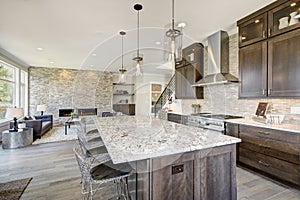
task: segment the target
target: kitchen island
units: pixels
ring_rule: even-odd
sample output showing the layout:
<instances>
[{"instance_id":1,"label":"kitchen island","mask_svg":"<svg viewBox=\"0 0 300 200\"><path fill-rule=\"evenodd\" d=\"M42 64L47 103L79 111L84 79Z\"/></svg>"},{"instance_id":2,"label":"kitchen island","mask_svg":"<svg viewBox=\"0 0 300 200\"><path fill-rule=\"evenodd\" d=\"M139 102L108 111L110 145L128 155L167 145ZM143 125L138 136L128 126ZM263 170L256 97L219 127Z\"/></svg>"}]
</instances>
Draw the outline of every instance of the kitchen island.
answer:
<instances>
[{"instance_id":1,"label":"kitchen island","mask_svg":"<svg viewBox=\"0 0 300 200\"><path fill-rule=\"evenodd\" d=\"M95 122L105 145L112 160L115 164L127 162L134 168L135 174L129 178L129 188L132 199L212 199L217 200L236 199L236 143L240 142L240 139L223 135L217 132L187 126L164 120L154 119L150 117L128 116L119 116L121 117L95 118Z\"/></svg>"}]
</instances>

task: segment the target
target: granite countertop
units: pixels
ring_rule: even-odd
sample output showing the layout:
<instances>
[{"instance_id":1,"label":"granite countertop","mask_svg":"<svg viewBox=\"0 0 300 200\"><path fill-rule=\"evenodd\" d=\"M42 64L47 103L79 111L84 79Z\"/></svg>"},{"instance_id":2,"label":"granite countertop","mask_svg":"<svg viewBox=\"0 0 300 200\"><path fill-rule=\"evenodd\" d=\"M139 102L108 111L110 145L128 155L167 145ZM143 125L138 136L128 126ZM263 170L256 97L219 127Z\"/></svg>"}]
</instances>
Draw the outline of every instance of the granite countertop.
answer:
<instances>
[{"instance_id":1,"label":"granite countertop","mask_svg":"<svg viewBox=\"0 0 300 200\"><path fill-rule=\"evenodd\" d=\"M224 121L227 122L239 124L254 126L264 128L268 128L277 130L288 131L293 132L300 133L300 124L295 123L291 123L283 121L283 123L279 125L268 124L256 121L252 119L248 118L241 118L237 119L229 119Z\"/></svg>"},{"instance_id":2,"label":"granite countertop","mask_svg":"<svg viewBox=\"0 0 300 200\"><path fill-rule=\"evenodd\" d=\"M111 117L103 118L99 117L95 118L95 123L114 164L141 160L163 156L187 152L220 146L241 142L240 139L224 135L217 132L194 127L191 127L176 123L149 117L129 116L120 116L116 117Z\"/></svg>"}]
</instances>

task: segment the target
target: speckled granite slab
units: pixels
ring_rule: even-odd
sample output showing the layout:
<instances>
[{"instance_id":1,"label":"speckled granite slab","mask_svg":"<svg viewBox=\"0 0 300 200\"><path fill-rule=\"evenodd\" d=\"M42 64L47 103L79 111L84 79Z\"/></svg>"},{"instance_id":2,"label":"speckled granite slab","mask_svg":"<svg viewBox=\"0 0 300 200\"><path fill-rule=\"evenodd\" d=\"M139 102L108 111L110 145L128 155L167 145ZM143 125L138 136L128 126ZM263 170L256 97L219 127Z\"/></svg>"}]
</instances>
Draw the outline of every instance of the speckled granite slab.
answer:
<instances>
[{"instance_id":1,"label":"speckled granite slab","mask_svg":"<svg viewBox=\"0 0 300 200\"><path fill-rule=\"evenodd\" d=\"M225 145L237 143L241 141L240 139L223 135L217 132L178 124L164 120L156 119L150 117L128 116L118 116L120 117L95 118L95 123L100 132L100 134L112 159L113 163L117 164L118 163L134 161L163 156L204 149Z\"/></svg>"},{"instance_id":2,"label":"speckled granite slab","mask_svg":"<svg viewBox=\"0 0 300 200\"><path fill-rule=\"evenodd\" d=\"M282 124L278 125L268 124L255 121L252 119L245 118L241 118L239 119L234 119L224 120L227 122L239 124L254 126L264 128L268 128L277 130L288 131L298 133L300 133L300 124L293 123L295 124L283 122Z\"/></svg>"}]
</instances>

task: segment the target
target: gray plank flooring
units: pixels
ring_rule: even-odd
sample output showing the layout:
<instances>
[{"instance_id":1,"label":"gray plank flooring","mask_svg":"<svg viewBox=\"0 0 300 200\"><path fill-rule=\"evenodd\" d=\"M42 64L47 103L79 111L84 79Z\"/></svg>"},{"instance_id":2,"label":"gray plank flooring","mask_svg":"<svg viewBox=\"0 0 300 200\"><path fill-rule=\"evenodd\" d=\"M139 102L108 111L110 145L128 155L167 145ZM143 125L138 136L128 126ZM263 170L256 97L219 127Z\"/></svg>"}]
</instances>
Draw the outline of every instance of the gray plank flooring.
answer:
<instances>
[{"instance_id":1,"label":"gray plank flooring","mask_svg":"<svg viewBox=\"0 0 300 200\"><path fill-rule=\"evenodd\" d=\"M81 195L80 174L74 154L72 150L74 141L69 141L67 142L60 142L36 145L18 149L6 150L0 149L0 182L2 182L29 177L33 177L33 179L25 191L20 200L35 199L44 200L61 199L66 200L81 199ZM300 200L300 191L281 184L259 175L239 167L237 169L237 191L239 200ZM100 192L94 199L107 199L109 195L103 196Z\"/></svg>"}]
</instances>

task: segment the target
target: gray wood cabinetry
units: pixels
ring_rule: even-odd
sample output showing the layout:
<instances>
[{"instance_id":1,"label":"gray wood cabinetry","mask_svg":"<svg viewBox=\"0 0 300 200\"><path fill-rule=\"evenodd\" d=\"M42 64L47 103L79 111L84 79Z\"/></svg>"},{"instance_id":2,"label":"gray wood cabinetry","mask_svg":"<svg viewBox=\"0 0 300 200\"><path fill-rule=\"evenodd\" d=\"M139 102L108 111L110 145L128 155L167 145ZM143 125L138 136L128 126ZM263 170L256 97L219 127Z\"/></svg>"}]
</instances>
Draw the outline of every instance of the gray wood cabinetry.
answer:
<instances>
[{"instance_id":1,"label":"gray wood cabinetry","mask_svg":"<svg viewBox=\"0 0 300 200\"><path fill-rule=\"evenodd\" d=\"M172 113L168 113L167 116L167 120L170 121L177 123L186 125L188 120L188 116L179 114Z\"/></svg>"},{"instance_id":2,"label":"gray wood cabinetry","mask_svg":"<svg viewBox=\"0 0 300 200\"><path fill-rule=\"evenodd\" d=\"M113 106L113 110L117 112L120 112L126 115L135 115L135 104L114 104Z\"/></svg>"},{"instance_id":3,"label":"gray wood cabinetry","mask_svg":"<svg viewBox=\"0 0 300 200\"><path fill-rule=\"evenodd\" d=\"M239 72L241 84L239 90L239 97L244 98L271 97L300 97L300 79L298 78L300 61L299 55L300 53L300 21L291 17L293 14L298 13L300 0L294 1L281 0L275 2L256 12L242 19L237 22L239 29ZM283 19L289 20L289 23L282 24Z\"/></svg>"},{"instance_id":4,"label":"gray wood cabinetry","mask_svg":"<svg viewBox=\"0 0 300 200\"><path fill-rule=\"evenodd\" d=\"M267 41L263 41L239 49L239 76L241 83L239 89L239 97L265 97L267 93L266 89L267 87Z\"/></svg>"},{"instance_id":5,"label":"gray wood cabinetry","mask_svg":"<svg viewBox=\"0 0 300 200\"><path fill-rule=\"evenodd\" d=\"M268 96L273 97L300 97L300 60L300 29L299 29L271 38L268 42Z\"/></svg>"},{"instance_id":6,"label":"gray wood cabinetry","mask_svg":"<svg viewBox=\"0 0 300 200\"><path fill-rule=\"evenodd\" d=\"M231 136L238 138L240 138L239 133L239 126L238 124L226 123L225 126L225 134ZM237 147L236 154L236 160L239 161L239 149L240 143L239 143L237 144L236 145L236 149Z\"/></svg>"},{"instance_id":7,"label":"gray wood cabinetry","mask_svg":"<svg viewBox=\"0 0 300 200\"><path fill-rule=\"evenodd\" d=\"M174 200L191 199L200 200L204 199L225 200L233 200L237 199L236 186L236 173L235 144L229 145L191 152L156 158L147 160L139 161L132 163L137 173L129 179L130 192L133 199L148 199L155 200L170 199Z\"/></svg>"},{"instance_id":8,"label":"gray wood cabinetry","mask_svg":"<svg viewBox=\"0 0 300 200\"><path fill-rule=\"evenodd\" d=\"M238 137L242 139L242 143L239 144L237 151L239 152L238 157L239 162L248 166L259 170L265 174L271 175L282 180L287 181L296 185L300 186L300 134L292 132L286 131L277 130L266 128L262 128L253 126L232 124L227 124L226 129L226 134L230 135L238 135ZM235 133L238 129L238 134Z\"/></svg>"},{"instance_id":9,"label":"gray wood cabinetry","mask_svg":"<svg viewBox=\"0 0 300 200\"><path fill-rule=\"evenodd\" d=\"M242 47L259 41L263 40L267 38L267 13L263 13L240 24L239 25L239 47Z\"/></svg>"},{"instance_id":10,"label":"gray wood cabinetry","mask_svg":"<svg viewBox=\"0 0 300 200\"><path fill-rule=\"evenodd\" d=\"M175 79L175 92L176 98L181 99L202 99L203 97L203 88L201 87L193 87L191 86L201 79L202 79L203 73L203 67L204 63L203 58L204 57L203 50L203 45L200 43L195 43L183 49L183 59L181 63L176 64Z\"/></svg>"}]
</instances>

